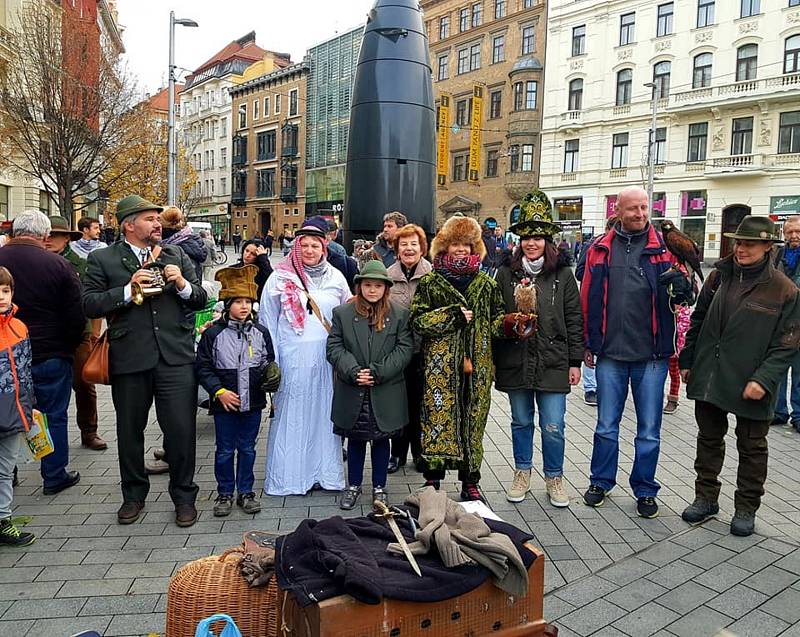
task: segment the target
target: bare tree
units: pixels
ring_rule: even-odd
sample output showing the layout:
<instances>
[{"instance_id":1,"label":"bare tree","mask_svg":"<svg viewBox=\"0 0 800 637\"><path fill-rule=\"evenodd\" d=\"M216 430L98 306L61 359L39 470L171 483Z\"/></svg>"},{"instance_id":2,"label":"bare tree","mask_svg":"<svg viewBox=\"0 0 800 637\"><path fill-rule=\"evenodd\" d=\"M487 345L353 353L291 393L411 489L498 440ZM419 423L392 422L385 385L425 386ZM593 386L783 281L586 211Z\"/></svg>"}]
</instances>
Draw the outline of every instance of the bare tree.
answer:
<instances>
[{"instance_id":1,"label":"bare tree","mask_svg":"<svg viewBox=\"0 0 800 637\"><path fill-rule=\"evenodd\" d=\"M116 153L135 145L140 124L130 113L136 101L136 84L116 56L102 50L98 35L88 23L48 4L36 2L22 5L11 31L12 45L16 53L7 65L6 80L0 93L0 138L5 157L12 167L40 181L52 200L58 203L60 214L75 224L75 212L89 205L96 196L100 177L106 172ZM134 169L145 157L134 152L128 155L130 171ZM115 177L121 179L127 171L122 171Z\"/></svg>"}]
</instances>

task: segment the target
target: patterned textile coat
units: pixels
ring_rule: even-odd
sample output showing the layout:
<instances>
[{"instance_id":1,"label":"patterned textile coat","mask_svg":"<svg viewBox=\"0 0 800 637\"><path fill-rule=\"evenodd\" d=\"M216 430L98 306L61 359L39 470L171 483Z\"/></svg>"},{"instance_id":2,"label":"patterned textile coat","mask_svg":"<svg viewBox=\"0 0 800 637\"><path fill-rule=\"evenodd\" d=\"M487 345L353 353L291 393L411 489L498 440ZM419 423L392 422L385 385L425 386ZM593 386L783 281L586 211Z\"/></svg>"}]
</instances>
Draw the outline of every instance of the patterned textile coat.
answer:
<instances>
[{"instance_id":1,"label":"patterned textile coat","mask_svg":"<svg viewBox=\"0 0 800 637\"><path fill-rule=\"evenodd\" d=\"M432 469L463 469L472 473L480 470L483 454L482 441L491 400L492 371L492 337L501 338L504 309L502 294L495 281L484 273L477 273L463 295L435 271L425 275L420 281L411 306L413 330L423 337L422 347L424 386L421 412L423 456ZM473 374L463 374L464 356L470 357L473 367ZM461 306L473 311L473 319L468 325L461 311Z\"/></svg>"}]
</instances>

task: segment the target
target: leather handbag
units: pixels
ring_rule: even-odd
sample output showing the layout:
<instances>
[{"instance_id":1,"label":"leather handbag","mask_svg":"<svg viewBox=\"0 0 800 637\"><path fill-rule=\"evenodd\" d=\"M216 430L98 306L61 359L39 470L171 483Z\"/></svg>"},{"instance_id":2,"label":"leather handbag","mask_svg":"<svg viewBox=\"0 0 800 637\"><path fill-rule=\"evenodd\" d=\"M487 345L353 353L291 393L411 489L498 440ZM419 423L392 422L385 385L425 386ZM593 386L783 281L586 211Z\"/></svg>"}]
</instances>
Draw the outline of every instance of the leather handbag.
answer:
<instances>
[{"instance_id":1,"label":"leather handbag","mask_svg":"<svg viewBox=\"0 0 800 637\"><path fill-rule=\"evenodd\" d=\"M108 329L106 329L93 346L83 367L81 374L82 380L86 383L108 385L110 384L109 364L109 352Z\"/></svg>"}]
</instances>

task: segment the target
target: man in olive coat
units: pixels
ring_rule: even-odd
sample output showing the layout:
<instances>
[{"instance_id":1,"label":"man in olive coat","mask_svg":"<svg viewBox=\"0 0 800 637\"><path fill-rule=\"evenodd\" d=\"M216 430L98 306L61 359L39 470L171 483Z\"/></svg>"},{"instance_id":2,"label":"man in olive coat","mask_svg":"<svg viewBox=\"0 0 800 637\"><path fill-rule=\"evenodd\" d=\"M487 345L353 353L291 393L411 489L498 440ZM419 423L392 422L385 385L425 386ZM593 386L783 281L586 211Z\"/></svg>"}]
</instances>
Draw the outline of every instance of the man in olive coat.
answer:
<instances>
[{"instance_id":1,"label":"man in olive coat","mask_svg":"<svg viewBox=\"0 0 800 637\"><path fill-rule=\"evenodd\" d=\"M161 240L160 207L132 194L118 203L117 214L123 240L89 255L84 285L83 306L89 318L108 318L109 359L112 393L117 419L118 446L123 504L118 513L118 523L134 523L140 516L150 487L144 466L144 433L150 408L154 401L159 424L164 434L164 447L170 460L169 492L175 506L177 526L191 526L197 519L195 504L198 488L193 481L195 466L197 387L194 374L194 312L205 307L208 296L197 280L193 264L178 246L158 246ZM160 263L165 284L162 293L142 299L135 293L153 283L154 271L142 266L152 262Z\"/></svg>"},{"instance_id":2,"label":"man in olive coat","mask_svg":"<svg viewBox=\"0 0 800 637\"><path fill-rule=\"evenodd\" d=\"M746 216L736 232L724 235L735 240L733 254L716 263L700 294L679 360L681 373L687 385L687 396L695 401L695 417L698 425L695 500L681 515L686 522L695 523L719 512L718 500L721 484L718 478L723 464L729 412L736 416L736 432L739 463L735 496L735 514L731 523L731 533L745 537L753 532L756 512L764 492L768 460L767 434L774 415L778 389L800 344L800 296L794 283L774 267L771 253L772 245L779 242L778 230L768 217Z\"/></svg>"}]
</instances>

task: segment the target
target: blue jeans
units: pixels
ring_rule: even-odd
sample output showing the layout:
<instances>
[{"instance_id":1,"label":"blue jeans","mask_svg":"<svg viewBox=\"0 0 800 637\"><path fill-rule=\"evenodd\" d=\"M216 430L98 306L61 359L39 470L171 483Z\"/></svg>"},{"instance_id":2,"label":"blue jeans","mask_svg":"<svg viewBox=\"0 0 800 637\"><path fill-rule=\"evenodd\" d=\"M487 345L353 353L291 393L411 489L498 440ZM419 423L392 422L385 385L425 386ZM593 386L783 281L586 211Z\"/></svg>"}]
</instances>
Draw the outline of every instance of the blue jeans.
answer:
<instances>
[{"instance_id":1,"label":"blue jeans","mask_svg":"<svg viewBox=\"0 0 800 637\"><path fill-rule=\"evenodd\" d=\"M800 425L800 352L793 357L793 358L785 376L778 390L777 403L775 409L775 418L786 421L791 420L791 423ZM791 374L790 399L791 415L787 403L787 391L789 388L789 374Z\"/></svg>"},{"instance_id":2,"label":"blue jeans","mask_svg":"<svg viewBox=\"0 0 800 637\"><path fill-rule=\"evenodd\" d=\"M595 432L592 457L590 483L607 491L615 487L619 453L619 426L627 398L629 383L632 390L637 420L637 430L634 462L630 477L630 485L636 498L656 496L660 487L655 478L660 448L660 435L665 381L668 373L668 359L653 360L638 362L625 362L613 360L607 357L599 357L596 366L596 373L598 388L598 418Z\"/></svg>"},{"instance_id":3,"label":"blue jeans","mask_svg":"<svg viewBox=\"0 0 800 637\"><path fill-rule=\"evenodd\" d=\"M34 365L31 367L37 409L47 415L48 426L54 447L54 452L42 458L40 469L45 487L55 487L65 482L68 478L66 468L69 462L69 450L67 420L67 413L72 391L72 363L66 359L53 358Z\"/></svg>"},{"instance_id":4,"label":"blue jeans","mask_svg":"<svg viewBox=\"0 0 800 637\"><path fill-rule=\"evenodd\" d=\"M582 369L583 386L584 392L595 391L595 393L597 389L597 385L595 369L589 367L583 364Z\"/></svg>"},{"instance_id":5,"label":"blue jeans","mask_svg":"<svg viewBox=\"0 0 800 637\"><path fill-rule=\"evenodd\" d=\"M521 470L532 469L535 405L539 407L539 424L542 440L543 472L547 478L563 475L563 467L565 443L564 431L565 427L564 419L567 394L529 390L509 390L508 394L512 417L511 423L515 468Z\"/></svg>"},{"instance_id":6,"label":"blue jeans","mask_svg":"<svg viewBox=\"0 0 800 637\"><path fill-rule=\"evenodd\" d=\"M219 495L233 496L234 491L241 495L253 493L254 479L253 471L256 455L255 446L260 427L262 410L254 410L245 412L227 412L214 415L216 437L215 472ZM236 468L234 476L234 454L236 454Z\"/></svg>"}]
</instances>

